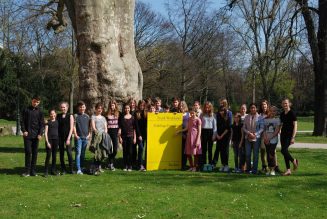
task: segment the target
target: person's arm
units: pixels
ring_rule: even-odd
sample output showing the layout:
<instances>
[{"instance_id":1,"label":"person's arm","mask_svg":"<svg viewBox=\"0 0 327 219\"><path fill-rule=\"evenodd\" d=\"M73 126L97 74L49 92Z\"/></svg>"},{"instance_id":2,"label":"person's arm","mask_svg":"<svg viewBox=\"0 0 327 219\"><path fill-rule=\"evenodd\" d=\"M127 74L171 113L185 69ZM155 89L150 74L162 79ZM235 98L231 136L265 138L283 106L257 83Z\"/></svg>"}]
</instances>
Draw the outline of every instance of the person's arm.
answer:
<instances>
[{"instance_id":1,"label":"person's arm","mask_svg":"<svg viewBox=\"0 0 327 219\"><path fill-rule=\"evenodd\" d=\"M241 138L239 146L240 149L242 147L244 139L244 132L242 128L241 129ZM243 125L242 124L242 126L243 126Z\"/></svg>"},{"instance_id":2,"label":"person's arm","mask_svg":"<svg viewBox=\"0 0 327 219\"><path fill-rule=\"evenodd\" d=\"M23 134L24 137L27 137L28 135L27 127L24 125L26 125L25 122L27 115L26 116L27 112L27 109L24 109L22 113L22 118L21 116L22 120L21 118L21 125L20 123L21 127L21 130Z\"/></svg>"},{"instance_id":3,"label":"person's arm","mask_svg":"<svg viewBox=\"0 0 327 219\"><path fill-rule=\"evenodd\" d=\"M202 127L200 118L198 121L198 131L197 136L196 147L199 147L201 143L201 132L202 128L200 127Z\"/></svg>"},{"instance_id":4,"label":"person's arm","mask_svg":"<svg viewBox=\"0 0 327 219\"><path fill-rule=\"evenodd\" d=\"M215 141L216 140L217 132L217 122L215 114L214 113L213 118L212 124L213 122L212 126L213 124L213 131L212 140Z\"/></svg>"},{"instance_id":5,"label":"person's arm","mask_svg":"<svg viewBox=\"0 0 327 219\"><path fill-rule=\"evenodd\" d=\"M108 127L107 122L104 116L103 118L105 122L104 123L105 127L105 131L103 132L108 133Z\"/></svg>"},{"instance_id":6,"label":"person's arm","mask_svg":"<svg viewBox=\"0 0 327 219\"><path fill-rule=\"evenodd\" d=\"M294 144L295 142L295 138L297 131L297 121L293 121L294 128L293 131L292 135L291 144Z\"/></svg>"},{"instance_id":7,"label":"person's arm","mask_svg":"<svg viewBox=\"0 0 327 219\"><path fill-rule=\"evenodd\" d=\"M261 135L264 129L263 123L264 125L264 119L259 116L258 120L257 121L259 124L259 129L255 131L257 132L255 134L256 138L260 138Z\"/></svg>"},{"instance_id":8,"label":"person's arm","mask_svg":"<svg viewBox=\"0 0 327 219\"><path fill-rule=\"evenodd\" d=\"M45 127L45 137L46 145L50 150L51 148L51 144L49 143L48 134L48 124L46 124Z\"/></svg>"},{"instance_id":9,"label":"person's arm","mask_svg":"<svg viewBox=\"0 0 327 219\"><path fill-rule=\"evenodd\" d=\"M39 113L39 126L38 135L37 137L40 141L42 138L42 136L44 132L44 117L42 112L40 110Z\"/></svg>"},{"instance_id":10,"label":"person's arm","mask_svg":"<svg viewBox=\"0 0 327 219\"><path fill-rule=\"evenodd\" d=\"M91 123L92 131L96 132L97 131L94 119L92 117L91 119Z\"/></svg>"},{"instance_id":11,"label":"person's arm","mask_svg":"<svg viewBox=\"0 0 327 219\"><path fill-rule=\"evenodd\" d=\"M70 145L71 142L69 141L71 141L71 137L74 129L74 119L73 115L70 115L70 128L68 136L66 140L66 145Z\"/></svg>"},{"instance_id":12,"label":"person's arm","mask_svg":"<svg viewBox=\"0 0 327 219\"><path fill-rule=\"evenodd\" d=\"M75 139L78 140L79 138L78 133L77 135L76 124L74 124L73 132L74 134Z\"/></svg>"}]
</instances>

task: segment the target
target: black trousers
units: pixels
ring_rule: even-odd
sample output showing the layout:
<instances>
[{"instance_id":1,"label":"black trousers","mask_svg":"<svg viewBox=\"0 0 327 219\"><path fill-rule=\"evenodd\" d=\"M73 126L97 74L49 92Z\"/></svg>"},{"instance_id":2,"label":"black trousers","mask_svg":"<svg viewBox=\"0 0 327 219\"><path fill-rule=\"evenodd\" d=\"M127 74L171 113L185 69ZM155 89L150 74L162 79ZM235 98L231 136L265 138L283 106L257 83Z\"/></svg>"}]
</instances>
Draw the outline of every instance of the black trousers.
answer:
<instances>
[{"instance_id":1,"label":"black trousers","mask_svg":"<svg viewBox=\"0 0 327 219\"><path fill-rule=\"evenodd\" d=\"M112 141L113 147L113 153L109 155L109 160L108 158L109 164L113 164L114 162L114 160L117 154L118 144L118 132L108 132L109 135Z\"/></svg>"},{"instance_id":2,"label":"black trousers","mask_svg":"<svg viewBox=\"0 0 327 219\"><path fill-rule=\"evenodd\" d=\"M276 165L276 152L275 154L277 143L275 144L271 144L271 143L269 144L265 144L266 148L267 158L268 163L268 167L275 167Z\"/></svg>"},{"instance_id":3,"label":"black trousers","mask_svg":"<svg viewBox=\"0 0 327 219\"><path fill-rule=\"evenodd\" d=\"M72 140L70 145L66 145L66 143L67 137L61 137L60 135L59 139L59 143L60 159L61 169L62 171L66 171L65 159L64 158L65 151L66 151L68 159L69 165L70 172L71 171L73 170L73 166L72 149Z\"/></svg>"},{"instance_id":4,"label":"black trousers","mask_svg":"<svg viewBox=\"0 0 327 219\"><path fill-rule=\"evenodd\" d=\"M25 170L27 174L34 173L36 172L36 166L38 151L39 140L36 138L32 138L32 139L24 137L24 142L25 160Z\"/></svg>"},{"instance_id":5,"label":"black trousers","mask_svg":"<svg viewBox=\"0 0 327 219\"><path fill-rule=\"evenodd\" d=\"M216 145L216 149L214 154L213 163L214 164L216 164L218 161L219 157L219 153L220 153L221 159L221 163L223 166L228 165L229 147L229 138L224 138L220 140L217 140Z\"/></svg>"},{"instance_id":6,"label":"black trousers","mask_svg":"<svg viewBox=\"0 0 327 219\"><path fill-rule=\"evenodd\" d=\"M124 166L128 166L128 167L132 165L133 153L133 137L123 137L122 140L123 140L122 144L123 148L123 156Z\"/></svg>"},{"instance_id":7,"label":"black trousers","mask_svg":"<svg viewBox=\"0 0 327 219\"><path fill-rule=\"evenodd\" d=\"M187 158L185 152L186 137L182 136L182 148L181 146L182 152L182 169L185 169L186 168Z\"/></svg>"},{"instance_id":8,"label":"black trousers","mask_svg":"<svg viewBox=\"0 0 327 219\"><path fill-rule=\"evenodd\" d=\"M49 139L49 142L51 146L51 148L48 148L46 144L46 153L45 168L45 172L48 173L50 157L52 156L51 171L53 174L56 170L56 157L58 146L59 140L57 139Z\"/></svg>"},{"instance_id":9,"label":"black trousers","mask_svg":"<svg viewBox=\"0 0 327 219\"><path fill-rule=\"evenodd\" d=\"M285 162L287 169L290 169L290 162L293 162L294 160L294 159L289 152L288 148L289 148L291 140L291 137L283 136L281 134L281 153L283 154Z\"/></svg>"},{"instance_id":10,"label":"black trousers","mask_svg":"<svg viewBox=\"0 0 327 219\"><path fill-rule=\"evenodd\" d=\"M208 153L208 160L211 165L212 161L212 151L213 143L212 139L213 133L213 129L202 129L201 134L201 141L202 153L202 157L200 162L201 166L207 163L207 151Z\"/></svg>"}]
</instances>

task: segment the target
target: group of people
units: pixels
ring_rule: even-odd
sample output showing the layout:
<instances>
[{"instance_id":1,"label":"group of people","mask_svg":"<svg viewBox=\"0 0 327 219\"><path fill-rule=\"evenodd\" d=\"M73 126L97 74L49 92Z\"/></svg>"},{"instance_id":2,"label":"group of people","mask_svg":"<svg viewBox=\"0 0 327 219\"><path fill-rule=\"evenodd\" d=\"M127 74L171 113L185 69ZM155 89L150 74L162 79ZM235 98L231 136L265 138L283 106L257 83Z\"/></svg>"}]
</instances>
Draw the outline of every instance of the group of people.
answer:
<instances>
[{"instance_id":1,"label":"group of people","mask_svg":"<svg viewBox=\"0 0 327 219\"><path fill-rule=\"evenodd\" d=\"M86 105L82 100L77 103L77 114L68 114L69 103L65 102L60 103L60 112L57 116L55 109L49 109L49 119L44 123L44 117L39 108L40 98L36 96L32 98L31 105L23 111L21 129L23 133L25 153L25 171L22 176L36 176L36 165L39 141L44 133L46 149L45 174L60 175L56 168L56 156L58 147L60 153L61 174L74 173L71 136L75 138L75 165L77 174L84 174L87 170L84 163L87 145L93 148L94 156L93 168L96 175L103 172L103 165L111 171L115 171L115 160L120 142L123 149L123 171L130 171L137 169L143 172L147 169L143 160L147 136L147 113L183 113L182 130L176 130L176 134L182 134L182 169L192 171L200 171L209 165L212 169L216 167L220 156L221 163L219 171L224 172L230 172L229 159L229 146L231 142L234 154L234 172L257 174L258 170L259 152L261 156L262 171L269 175L276 175L276 171L286 176L292 173L290 163L293 163L293 170L298 169L298 160L293 158L288 150L290 145L294 143L297 127L297 120L289 99L283 99L282 104L283 110L278 117L278 107L269 105L267 100L261 101L258 109L255 103L250 103L248 115L246 104L241 105L239 112L232 113L225 98L220 101L218 111L214 112L213 104L208 101L201 108L200 101L195 101L192 107L188 108L187 103L173 97L171 107L165 103L164 107L160 98L141 100L137 103L133 98L124 104L121 113L117 101L111 100L105 113L102 103L96 104L94 114L90 117L86 112ZM280 135L281 149L286 165L286 171L282 173L277 162L276 148ZM68 158L69 169L67 170L65 163L65 151ZM216 142L216 148L213 154L213 143ZM52 155L52 162L49 172L49 163ZM189 169L186 165L189 160Z\"/></svg>"}]
</instances>

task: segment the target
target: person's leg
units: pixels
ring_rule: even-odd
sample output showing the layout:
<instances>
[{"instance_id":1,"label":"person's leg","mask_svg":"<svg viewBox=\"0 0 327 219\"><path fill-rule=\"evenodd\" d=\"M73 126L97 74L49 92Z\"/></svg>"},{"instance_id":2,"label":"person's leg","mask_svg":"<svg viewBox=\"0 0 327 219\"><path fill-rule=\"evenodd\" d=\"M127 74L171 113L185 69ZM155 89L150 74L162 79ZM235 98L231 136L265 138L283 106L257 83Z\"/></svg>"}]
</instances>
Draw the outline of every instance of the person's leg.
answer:
<instances>
[{"instance_id":1,"label":"person's leg","mask_svg":"<svg viewBox=\"0 0 327 219\"><path fill-rule=\"evenodd\" d=\"M133 153L133 148L135 144L133 142L133 137L128 137L127 140L127 151L128 155L127 164L130 170L132 169L132 165L134 157L132 156L134 156Z\"/></svg>"},{"instance_id":2,"label":"person's leg","mask_svg":"<svg viewBox=\"0 0 327 219\"><path fill-rule=\"evenodd\" d=\"M123 161L124 169L126 169L127 171L128 161L128 155L129 157L128 153L127 138L125 137L121 140L123 140L122 144L123 150Z\"/></svg>"},{"instance_id":3,"label":"person's leg","mask_svg":"<svg viewBox=\"0 0 327 219\"><path fill-rule=\"evenodd\" d=\"M80 168L83 169L84 167L85 156L86 148L88 143L88 139L84 138L82 140L81 149L80 164Z\"/></svg>"},{"instance_id":4,"label":"person's leg","mask_svg":"<svg viewBox=\"0 0 327 219\"><path fill-rule=\"evenodd\" d=\"M253 169L254 173L257 173L258 169L259 153L261 143L261 139L257 139L257 141L253 143Z\"/></svg>"},{"instance_id":5,"label":"person's leg","mask_svg":"<svg viewBox=\"0 0 327 219\"><path fill-rule=\"evenodd\" d=\"M212 162L212 153L213 143L212 139L213 133L213 129L210 129L208 139L208 158L209 162L207 163L211 164Z\"/></svg>"},{"instance_id":6,"label":"person's leg","mask_svg":"<svg viewBox=\"0 0 327 219\"><path fill-rule=\"evenodd\" d=\"M24 138L24 144L25 160L25 173L23 174L28 175L29 175L31 170L31 162L32 146L32 140L27 138Z\"/></svg>"},{"instance_id":7,"label":"person's leg","mask_svg":"<svg viewBox=\"0 0 327 219\"><path fill-rule=\"evenodd\" d=\"M182 148L182 154L181 152L182 156L182 169L185 169L186 168L187 158L185 152L185 150L186 138L182 137L182 145L181 150Z\"/></svg>"},{"instance_id":8,"label":"person's leg","mask_svg":"<svg viewBox=\"0 0 327 219\"><path fill-rule=\"evenodd\" d=\"M290 139L288 138L281 138L281 153L283 154L287 170L290 170L290 161L293 162L294 160L290 154L288 150L288 149L290 145Z\"/></svg>"},{"instance_id":9,"label":"person's leg","mask_svg":"<svg viewBox=\"0 0 327 219\"><path fill-rule=\"evenodd\" d=\"M60 160L61 170L63 173L63 175L66 171L65 160L64 161L65 147L65 139L61 137L60 139L59 137L59 150Z\"/></svg>"},{"instance_id":10,"label":"person's leg","mask_svg":"<svg viewBox=\"0 0 327 219\"><path fill-rule=\"evenodd\" d=\"M138 164L141 169L143 166L143 149L144 151L143 139L142 141L138 140Z\"/></svg>"},{"instance_id":11,"label":"person's leg","mask_svg":"<svg viewBox=\"0 0 327 219\"><path fill-rule=\"evenodd\" d=\"M266 147L263 141L263 137L260 141L261 142L260 145L260 154L262 166L262 170L265 171L266 171L267 167L267 156Z\"/></svg>"},{"instance_id":12,"label":"person's leg","mask_svg":"<svg viewBox=\"0 0 327 219\"><path fill-rule=\"evenodd\" d=\"M66 151L69 165L69 169L70 173L74 173L73 169L73 165L72 150L72 144L68 145L66 145Z\"/></svg>"},{"instance_id":13,"label":"person's leg","mask_svg":"<svg viewBox=\"0 0 327 219\"><path fill-rule=\"evenodd\" d=\"M113 167L114 161L114 160L117 154L118 144L118 137L117 133L109 133L111 140L112 138L113 153L109 155L109 169L112 165Z\"/></svg>"},{"instance_id":14,"label":"person's leg","mask_svg":"<svg viewBox=\"0 0 327 219\"><path fill-rule=\"evenodd\" d=\"M222 166L228 166L228 150L229 146L228 143L229 145L228 139L224 139L222 142L221 147L221 160Z\"/></svg>"},{"instance_id":15,"label":"person's leg","mask_svg":"<svg viewBox=\"0 0 327 219\"><path fill-rule=\"evenodd\" d=\"M51 172L52 174L56 174L56 159L58 144L58 139L53 139L52 142L51 153L52 151L52 161Z\"/></svg>"},{"instance_id":16,"label":"person's leg","mask_svg":"<svg viewBox=\"0 0 327 219\"><path fill-rule=\"evenodd\" d=\"M233 143L234 159L235 171L238 170L239 164L239 142L236 141L234 142Z\"/></svg>"},{"instance_id":17,"label":"person's leg","mask_svg":"<svg viewBox=\"0 0 327 219\"><path fill-rule=\"evenodd\" d=\"M194 167L193 158L192 160L192 155L187 155L188 160L190 165L190 169L192 169Z\"/></svg>"},{"instance_id":18,"label":"person's leg","mask_svg":"<svg viewBox=\"0 0 327 219\"><path fill-rule=\"evenodd\" d=\"M208 147L207 131L206 129L202 129L201 134L201 143L202 151L201 162L201 166L202 166L207 163L207 145Z\"/></svg>"},{"instance_id":19,"label":"person's leg","mask_svg":"<svg viewBox=\"0 0 327 219\"><path fill-rule=\"evenodd\" d=\"M36 175L36 165L37 161L38 149L39 141L36 137L35 139L32 139L32 153L31 168L31 176Z\"/></svg>"},{"instance_id":20,"label":"person's leg","mask_svg":"<svg viewBox=\"0 0 327 219\"><path fill-rule=\"evenodd\" d=\"M79 138L76 142L77 144L75 147L75 158L76 168L78 172L81 171L81 155L82 147L83 139Z\"/></svg>"},{"instance_id":21,"label":"person's leg","mask_svg":"<svg viewBox=\"0 0 327 219\"><path fill-rule=\"evenodd\" d=\"M271 169L273 169L274 171L276 164L276 151L277 143L275 144L270 144L270 147L268 152L269 154L270 161L270 165Z\"/></svg>"},{"instance_id":22,"label":"person's leg","mask_svg":"<svg viewBox=\"0 0 327 219\"><path fill-rule=\"evenodd\" d=\"M49 175L48 174L49 165L49 161L51 156L52 146L51 142L52 143L49 139L49 143L51 144L51 148L48 148L47 146L47 142L45 148L46 149L46 153L45 166L45 176Z\"/></svg>"},{"instance_id":23,"label":"person's leg","mask_svg":"<svg viewBox=\"0 0 327 219\"><path fill-rule=\"evenodd\" d=\"M245 152L246 156L245 154L246 160L246 170L248 173L251 169L251 158L252 146L251 142L250 142L247 140L246 139L245 146Z\"/></svg>"}]
</instances>

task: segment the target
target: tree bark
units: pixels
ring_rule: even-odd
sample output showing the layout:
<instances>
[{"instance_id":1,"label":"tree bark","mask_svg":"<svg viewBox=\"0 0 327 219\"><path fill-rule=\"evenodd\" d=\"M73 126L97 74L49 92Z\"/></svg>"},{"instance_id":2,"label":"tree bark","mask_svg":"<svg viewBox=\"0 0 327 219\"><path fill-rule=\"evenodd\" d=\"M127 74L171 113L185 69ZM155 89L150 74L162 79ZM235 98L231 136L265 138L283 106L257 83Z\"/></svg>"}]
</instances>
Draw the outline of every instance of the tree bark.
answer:
<instances>
[{"instance_id":1,"label":"tree bark","mask_svg":"<svg viewBox=\"0 0 327 219\"><path fill-rule=\"evenodd\" d=\"M322 136L326 125L325 123L327 116L327 76L326 70L327 63L326 58L327 60L326 54L327 50L326 46L327 42L327 15L327 0L319 0L319 7L318 14L319 20L318 33L315 32L314 23L312 15L307 0L296 0L301 7L301 11L303 18L305 22L308 35L308 40L311 50L314 67L314 72L315 78L314 82L315 86L315 93L314 98L315 104L314 127L313 136Z\"/></svg>"},{"instance_id":2,"label":"tree bark","mask_svg":"<svg viewBox=\"0 0 327 219\"><path fill-rule=\"evenodd\" d=\"M134 42L134 12L135 0L65 0L65 4L67 8L75 33L77 41L77 56L79 60L79 99L86 102L88 109L93 108L96 103L100 102L107 106L111 98L115 99L119 102L124 102L131 98L142 99L143 76L138 62L136 58Z\"/></svg>"}]
</instances>

